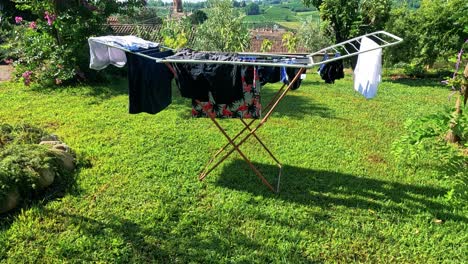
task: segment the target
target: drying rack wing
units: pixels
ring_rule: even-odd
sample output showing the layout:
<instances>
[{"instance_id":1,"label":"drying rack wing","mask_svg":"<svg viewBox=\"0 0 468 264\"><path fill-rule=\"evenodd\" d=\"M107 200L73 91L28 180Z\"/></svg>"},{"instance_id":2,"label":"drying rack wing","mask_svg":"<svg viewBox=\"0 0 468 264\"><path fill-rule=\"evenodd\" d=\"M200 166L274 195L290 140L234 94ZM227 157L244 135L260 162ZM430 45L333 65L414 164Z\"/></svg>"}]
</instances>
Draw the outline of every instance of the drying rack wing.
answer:
<instances>
[{"instance_id":1,"label":"drying rack wing","mask_svg":"<svg viewBox=\"0 0 468 264\"><path fill-rule=\"evenodd\" d=\"M246 59L248 60L241 59L234 61L225 61L205 59L193 59L179 58L176 56L172 56L164 58L156 58L134 51L129 50L115 45L97 40L91 40L120 50L131 53L156 61L158 63L168 63L219 64L223 64L251 66L265 66L309 69L315 66L322 64L355 56L362 53L395 45L403 41L401 38L385 31L378 31L367 34L333 45L329 46L311 54L289 54L267 53L259 53L245 52L235 53L239 58L248 57L255 60ZM378 44L378 47L365 50L360 50L360 42L363 37L369 38ZM315 62L313 58L321 57L325 54L333 55L337 53L341 53L339 57L332 56L328 59ZM160 46L164 48L171 49L166 47Z\"/></svg>"},{"instance_id":2,"label":"drying rack wing","mask_svg":"<svg viewBox=\"0 0 468 264\"><path fill-rule=\"evenodd\" d=\"M318 65L355 56L365 52L371 51L376 49L380 49L398 44L404 40L399 37L385 31L379 31L367 34L333 45L327 47L306 56L310 57L313 65ZM362 37L366 37L372 40L379 46L371 49L360 50L360 45ZM318 62L314 62L313 58L318 56L323 57L324 54L333 55L337 53L341 55L338 57L333 57L333 56L328 59Z\"/></svg>"}]
</instances>

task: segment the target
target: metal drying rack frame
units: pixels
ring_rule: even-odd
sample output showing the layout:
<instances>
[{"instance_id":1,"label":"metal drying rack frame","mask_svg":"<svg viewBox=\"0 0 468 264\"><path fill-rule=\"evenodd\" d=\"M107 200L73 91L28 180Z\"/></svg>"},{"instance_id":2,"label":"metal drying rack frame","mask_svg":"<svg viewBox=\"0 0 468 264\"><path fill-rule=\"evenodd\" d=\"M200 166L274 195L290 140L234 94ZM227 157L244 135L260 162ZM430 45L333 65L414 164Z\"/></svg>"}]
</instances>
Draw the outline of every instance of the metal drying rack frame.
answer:
<instances>
[{"instance_id":1,"label":"metal drying rack frame","mask_svg":"<svg viewBox=\"0 0 468 264\"><path fill-rule=\"evenodd\" d=\"M299 68L298 72L288 85L284 84L282 86L273 97L267 106L263 110L267 112L256 126L252 127L253 123L259 119L252 119L248 122L241 118L239 118L242 123L244 128L234 136L229 136L226 131L216 119L213 110L208 111L207 115L229 142L216 152L199 175L199 180L202 180L224 161L236 150L262 182L272 191L278 193L279 189L282 170L282 165L279 161L267 147L256 133L259 128L264 125L282 99L300 78L302 73L306 70L318 65L355 56L367 52L399 44L403 39L385 31L378 31L367 34L330 46L309 54L287 54L246 52L234 53L240 57L254 57L255 61L250 60L228 61L224 61L200 59L183 59L172 56L164 58L156 58L104 42L93 40L99 43L153 60L157 63L165 63L177 78L176 73L171 65L173 63L214 64L224 64L250 66L284 67L291 68ZM255 138L269 155L275 162L279 169L276 187L273 187L254 164L250 160L239 148L251 135ZM364 50L360 50L360 44L363 37L369 38L378 44L378 47ZM314 62L314 57L323 57L324 54L337 54L338 52L341 56L324 59L318 62ZM215 164L214 162L220 154L226 152ZM159 46L163 48L173 50L169 47ZM232 146L231 150L227 151L228 146ZM203 102L196 101L197 105ZM242 136L247 130L247 135Z\"/></svg>"}]
</instances>

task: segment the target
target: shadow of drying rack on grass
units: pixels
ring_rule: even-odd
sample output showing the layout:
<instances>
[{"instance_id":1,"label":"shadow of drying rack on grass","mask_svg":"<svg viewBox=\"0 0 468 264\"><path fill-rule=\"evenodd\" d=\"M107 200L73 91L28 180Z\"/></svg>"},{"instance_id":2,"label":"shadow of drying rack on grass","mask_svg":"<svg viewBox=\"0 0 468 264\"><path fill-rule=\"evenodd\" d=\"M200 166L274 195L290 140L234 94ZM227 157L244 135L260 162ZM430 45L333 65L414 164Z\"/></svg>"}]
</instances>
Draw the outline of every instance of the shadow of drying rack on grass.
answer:
<instances>
[{"instance_id":1,"label":"shadow of drying rack on grass","mask_svg":"<svg viewBox=\"0 0 468 264\"><path fill-rule=\"evenodd\" d=\"M418 79L402 78L400 79L393 80L391 79L387 79L384 81L396 84L398 84L410 87L425 87L438 88L448 90L448 86L442 84L441 81L445 79L444 78L436 79Z\"/></svg>"},{"instance_id":2,"label":"shadow of drying rack on grass","mask_svg":"<svg viewBox=\"0 0 468 264\"><path fill-rule=\"evenodd\" d=\"M185 263L194 262L210 262L221 257L238 257L238 251L239 247L252 254L263 263L275 262L270 253L279 250L273 245L266 245L253 239L242 232L233 231L231 226L219 225L203 235L204 225L197 224L194 225L180 220L176 214L181 213L180 208L176 208L176 212L168 212L169 214L174 213L172 221L164 222L168 219L159 219L156 215L154 220L157 224L146 223L140 224L116 215L106 214L96 218L41 208L40 217L53 219L58 223L65 223L69 226L79 230L80 234L97 241L106 241L104 247L97 242L95 248L77 249L73 247L65 247L61 253L67 260L94 261L93 254L101 256L99 251L118 251L117 256L108 253L108 257L113 257L112 262L172 263L177 262ZM291 252L289 258L295 263L313 263L299 252ZM189 220L200 223L211 223L213 215L197 215Z\"/></svg>"},{"instance_id":3,"label":"shadow of drying rack on grass","mask_svg":"<svg viewBox=\"0 0 468 264\"><path fill-rule=\"evenodd\" d=\"M217 185L228 188L248 192L254 194L299 204L318 206L324 208L336 206L342 206L352 208L370 209L376 211L388 212L403 215L410 215L414 212L424 211L429 212L440 219L468 222L466 217L452 213L450 207L435 200L447 193L447 189L432 187L411 185L388 181L360 177L353 175L334 172L307 169L284 165L281 181L280 192L277 196L270 192L258 179L245 162L237 159L224 167L217 181ZM256 167L266 175L277 175L278 166L254 163ZM276 182L276 178L269 178L269 182Z\"/></svg>"}]
</instances>

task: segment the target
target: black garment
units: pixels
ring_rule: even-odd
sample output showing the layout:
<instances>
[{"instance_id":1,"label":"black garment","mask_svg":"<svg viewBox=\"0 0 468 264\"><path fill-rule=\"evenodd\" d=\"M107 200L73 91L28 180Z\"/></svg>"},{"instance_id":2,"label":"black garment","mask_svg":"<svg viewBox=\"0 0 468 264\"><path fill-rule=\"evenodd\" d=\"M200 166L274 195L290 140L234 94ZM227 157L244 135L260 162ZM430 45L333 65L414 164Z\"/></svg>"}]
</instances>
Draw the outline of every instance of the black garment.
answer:
<instances>
[{"instance_id":1,"label":"black garment","mask_svg":"<svg viewBox=\"0 0 468 264\"><path fill-rule=\"evenodd\" d=\"M162 63L157 63L153 60L131 53L126 53L128 66L129 96L129 113L134 114L144 112L151 114L157 113L166 108L172 102L171 87L171 83L173 76L172 72L168 69L166 65ZM141 50L138 52L155 58L163 58L174 54L170 51L160 52L159 49L152 49L148 50Z\"/></svg>"},{"instance_id":2,"label":"black garment","mask_svg":"<svg viewBox=\"0 0 468 264\"><path fill-rule=\"evenodd\" d=\"M259 66L258 69L258 73L260 82L262 86L266 84L267 83L275 83L280 81L280 67L269 67Z\"/></svg>"},{"instance_id":3,"label":"black garment","mask_svg":"<svg viewBox=\"0 0 468 264\"><path fill-rule=\"evenodd\" d=\"M336 60L338 61L333 61L326 64L322 67L320 69L320 75L323 80L327 83L334 83L336 79L340 79L344 78L344 73L343 60Z\"/></svg>"},{"instance_id":4,"label":"black garment","mask_svg":"<svg viewBox=\"0 0 468 264\"><path fill-rule=\"evenodd\" d=\"M298 68L288 68L287 67L286 72L288 76L289 82L291 82L297 74L298 73L300 69ZM292 85L290 89L292 90L296 90L300 87L302 80L299 76L299 79ZM303 74L307 73L306 72L304 69Z\"/></svg>"},{"instance_id":5,"label":"black garment","mask_svg":"<svg viewBox=\"0 0 468 264\"><path fill-rule=\"evenodd\" d=\"M261 83L261 85L265 85L267 83L275 83L281 81L280 67L267 67L259 66L258 69L259 78ZM288 78L287 84L294 79L295 75L299 72L300 68L286 68L286 74ZM301 84L302 79L298 79L293 85L290 90L295 90L299 88Z\"/></svg>"},{"instance_id":6,"label":"black garment","mask_svg":"<svg viewBox=\"0 0 468 264\"><path fill-rule=\"evenodd\" d=\"M194 99L204 102L209 101L209 93L211 93L215 102L219 104L229 104L243 98L242 84L240 76L241 67L237 65L223 64L180 63L174 63L173 66L177 74L176 82L183 97ZM235 53L214 53L196 52L189 49L183 49L175 54L172 58L183 59L205 59L221 61L235 61L239 60Z\"/></svg>"}]
</instances>

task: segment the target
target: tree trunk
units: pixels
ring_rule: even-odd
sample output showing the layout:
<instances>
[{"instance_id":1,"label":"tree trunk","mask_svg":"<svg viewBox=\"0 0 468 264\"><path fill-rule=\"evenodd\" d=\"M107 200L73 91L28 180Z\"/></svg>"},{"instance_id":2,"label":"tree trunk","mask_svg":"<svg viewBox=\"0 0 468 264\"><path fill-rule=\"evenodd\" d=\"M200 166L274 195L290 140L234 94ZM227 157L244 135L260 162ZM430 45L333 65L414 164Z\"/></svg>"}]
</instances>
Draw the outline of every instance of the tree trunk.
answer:
<instances>
[{"instance_id":1,"label":"tree trunk","mask_svg":"<svg viewBox=\"0 0 468 264\"><path fill-rule=\"evenodd\" d=\"M455 112L453 113L453 117L450 122L449 129L448 134L447 132L446 138L447 142L452 143L459 143L461 139L460 138L458 135L456 135L454 131L456 126L458 122L458 120L461 115L461 94L458 94L455 106Z\"/></svg>"},{"instance_id":2,"label":"tree trunk","mask_svg":"<svg viewBox=\"0 0 468 264\"><path fill-rule=\"evenodd\" d=\"M459 93L457 94L457 98L455 106L455 111L454 111L452 120L450 122L450 127L446 137L447 142L452 143L458 143L462 140L461 139L458 135L455 134L454 130L458 122L458 121L462 114L462 97L464 97L463 103L466 105L468 94L468 88L466 85L466 79L468 79L468 62L464 70L464 76L465 80L461 86L460 89Z\"/></svg>"}]
</instances>

